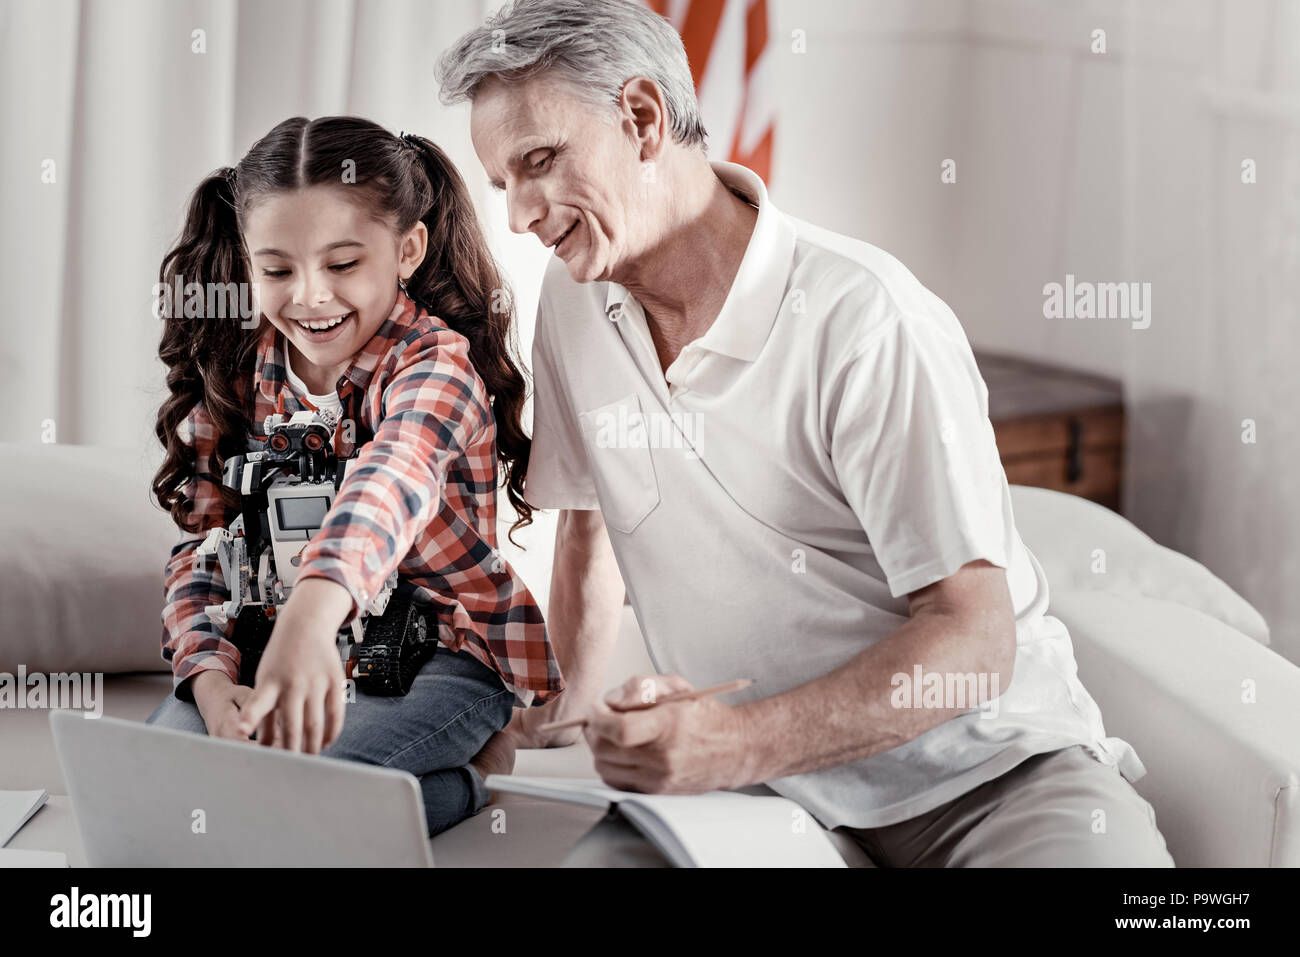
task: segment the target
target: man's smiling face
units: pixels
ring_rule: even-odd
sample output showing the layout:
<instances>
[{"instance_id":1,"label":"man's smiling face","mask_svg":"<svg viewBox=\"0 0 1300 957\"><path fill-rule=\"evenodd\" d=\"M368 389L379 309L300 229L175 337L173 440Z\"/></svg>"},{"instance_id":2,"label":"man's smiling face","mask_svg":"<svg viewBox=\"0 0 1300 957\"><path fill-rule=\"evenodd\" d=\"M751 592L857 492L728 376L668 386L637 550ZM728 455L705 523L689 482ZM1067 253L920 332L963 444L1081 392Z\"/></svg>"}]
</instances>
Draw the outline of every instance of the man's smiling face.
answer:
<instances>
[{"instance_id":1,"label":"man's smiling face","mask_svg":"<svg viewBox=\"0 0 1300 957\"><path fill-rule=\"evenodd\" d=\"M494 187L505 190L510 227L516 233L532 232L564 261L573 279L578 282L609 280L616 269L646 247L650 223L637 202L645 193L639 149L633 134L633 124L612 106L603 110L578 97L568 84L547 74L540 74L520 83L508 84L489 78L476 93L471 110L471 135L476 152Z\"/></svg>"}]
</instances>

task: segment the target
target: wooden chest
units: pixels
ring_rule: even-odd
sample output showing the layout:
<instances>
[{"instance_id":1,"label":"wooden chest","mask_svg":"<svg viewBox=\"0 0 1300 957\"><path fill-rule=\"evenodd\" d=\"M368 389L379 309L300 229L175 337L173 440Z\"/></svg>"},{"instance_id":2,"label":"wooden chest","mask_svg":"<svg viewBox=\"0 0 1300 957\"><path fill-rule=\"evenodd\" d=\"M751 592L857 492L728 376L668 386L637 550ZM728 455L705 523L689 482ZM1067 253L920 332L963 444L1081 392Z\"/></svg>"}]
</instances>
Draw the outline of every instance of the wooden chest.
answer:
<instances>
[{"instance_id":1,"label":"wooden chest","mask_svg":"<svg viewBox=\"0 0 1300 957\"><path fill-rule=\"evenodd\" d=\"M1120 512L1125 423L1122 387L1119 381L1031 360L976 351L977 364L989 390L989 416L1008 483L1042 487L1072 493Z\"/></svg>"}]
</instances>

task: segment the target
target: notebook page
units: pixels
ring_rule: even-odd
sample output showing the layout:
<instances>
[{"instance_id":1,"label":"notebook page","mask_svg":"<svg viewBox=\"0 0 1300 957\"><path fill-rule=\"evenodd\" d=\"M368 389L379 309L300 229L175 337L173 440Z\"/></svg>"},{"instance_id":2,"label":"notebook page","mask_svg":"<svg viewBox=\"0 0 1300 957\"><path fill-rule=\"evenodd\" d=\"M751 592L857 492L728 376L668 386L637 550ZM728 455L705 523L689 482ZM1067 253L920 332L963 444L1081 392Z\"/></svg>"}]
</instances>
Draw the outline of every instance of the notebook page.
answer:
<instances>
[{"instance_id":1,"label":"notebook page","mask_svg":"<svg viewBox=\"0 0 1300 957\"><path fill-rule=\"evenodd\" d=\"M49 795L43 790L16 791L11 790L0 790L0 847L4 846L45 802Z\"/></svg>"},{"instance_id":2,"label":"notebook page","mask_svg":"<svg viewBox=\"0 0 1300 957\"><path fill-rule=\"evenodd\" d=\"M597 778L567 778L535 777L512 775L489 775L484 782L488 789L590 806L605 807L612 803L617 803L635 793L610 788Z\"/></svg>"},{"instance_id":3,"label":"notebook page","mask_svg":"<svg viewBox=\"0 0 1300 957\"><path fill-rule=\"evenodd\" d=\"M490 775L485 782L489 789L603 808L616 802L624 813L669 859L680 866L846 867L845 863L816 820L795 802L785 798L716 791L698 795L649 795L610 788L595 778L557 778Z\"/></svg>"},{"instance_id":4,"label":"notebook page","mask_svg":"<svg viewBox=\"0 0 1300 957\"><path fill-rule=\"evenodd\" d=\"M673 860L683 857L700 867L846 867L845 862L815 819L797 804L785 798L712 792L699 795L627 795L620 805L622 813L648 834L655 832L655 843ZM668 843L670 836L681 852Z\"/></svg>"}]
</instances>

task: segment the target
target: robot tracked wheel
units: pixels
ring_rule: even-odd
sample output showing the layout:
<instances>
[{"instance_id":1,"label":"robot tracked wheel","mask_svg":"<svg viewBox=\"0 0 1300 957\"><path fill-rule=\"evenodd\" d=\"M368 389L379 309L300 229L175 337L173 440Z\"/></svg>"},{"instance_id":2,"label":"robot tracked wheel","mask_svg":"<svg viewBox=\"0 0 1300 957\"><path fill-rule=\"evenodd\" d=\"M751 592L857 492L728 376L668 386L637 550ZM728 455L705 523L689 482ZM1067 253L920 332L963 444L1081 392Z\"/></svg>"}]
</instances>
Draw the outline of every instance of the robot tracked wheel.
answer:
<instances>
[{"instance_id":1,"label":"robot tracked wheel","mask_svg":"<svg viewBox=\"0 0 1300 957\"><path fill-rule=\"evenodd\" d=\"M352 646L354 650L347 664L347 677L354 679L359 690L373 696L397 696L409 693L415 677L434 654L437 646L437 618L427 604L417 600L414 586L400 579L383 615L368 619L364 642ZM250 606L242 610L236 622L232 641L239 648L241 657L239 683L253 686L256 673L274 624L274 619L268 618L260 607Z\"/></svg>"},{"instance_id":2,"label":"robot tracked wheel","mask_svg":"<svg viewBox=\"0 0 1300 957\"><path fill-rule=\"evenodd\" d=\"M356 680L358 689L372 695L396 696L408 694L417 674L434 653L437 645L437 618L427 604L417 599L414 586L405 581L400 581L381 617L370 620L366 629L364 642L355 646L354 657L348 661L348 675Z\"/></svg>"}]
</instances>

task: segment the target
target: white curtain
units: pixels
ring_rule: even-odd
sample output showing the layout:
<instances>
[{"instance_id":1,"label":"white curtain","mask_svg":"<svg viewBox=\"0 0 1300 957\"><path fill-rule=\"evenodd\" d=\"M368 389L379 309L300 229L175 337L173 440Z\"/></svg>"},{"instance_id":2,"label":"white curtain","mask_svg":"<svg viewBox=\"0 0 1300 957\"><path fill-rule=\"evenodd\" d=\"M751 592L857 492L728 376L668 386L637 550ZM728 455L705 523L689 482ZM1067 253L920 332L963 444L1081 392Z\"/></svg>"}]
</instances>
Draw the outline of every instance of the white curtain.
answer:
<instances>
[{"instance_id":1,"label":"white curtain","mask_svg":"<svg viewBox=\"0 0 1300 957\"><path fill-rule=\"evenodd\" d=\"M464 111L440 106L432 69L440 51L483 18L487 3L419 0L223 0L6 0L0 9L5 78L0 127L5 131L0 206L5 212L0 284L6 292L0 335L0 385L8 414L0 420L0 441L56 441L146 449L152 444L151 420L162 394L161 366L155 357L159 326L149 309L161 257L179 231L188 194L210 169L235 162L259 136L288 116L352 113L429 136L450 152L481 201L485 226L500 240L505 217L482 190L483 175L469 143ZM500 252L526 299L534 294L528 248L507 241Z\"/></svg>"},{"instance_id":2,"label":"white curtain","mask_svg":"<svg viewBox=\"0 0 1300 957\"><path fill-rule=\"evenodd\" d=\"M434 66L441 52L500 3L457 0L0 0L0 49L4 78L0 122L4 142L0 170L2 317L0 321L0 442L89 444L134 449L150 464L162 458L151 428L165 389L157 348L161 328L150 309L161 258L179 233L189 193L209 170L236 162L257 139L286 117L357 114L396 130L418 131L446 149L472 188L484 226L518 296L522 352L527 357L545 251L533 239L510 235L501 202L491 192L469 142L466 107L445 108L438 102ZM528 556L544 600L550 544L543 540ZM544 527L529 538L545 539Z\"/></svg>"}]
</instances>

